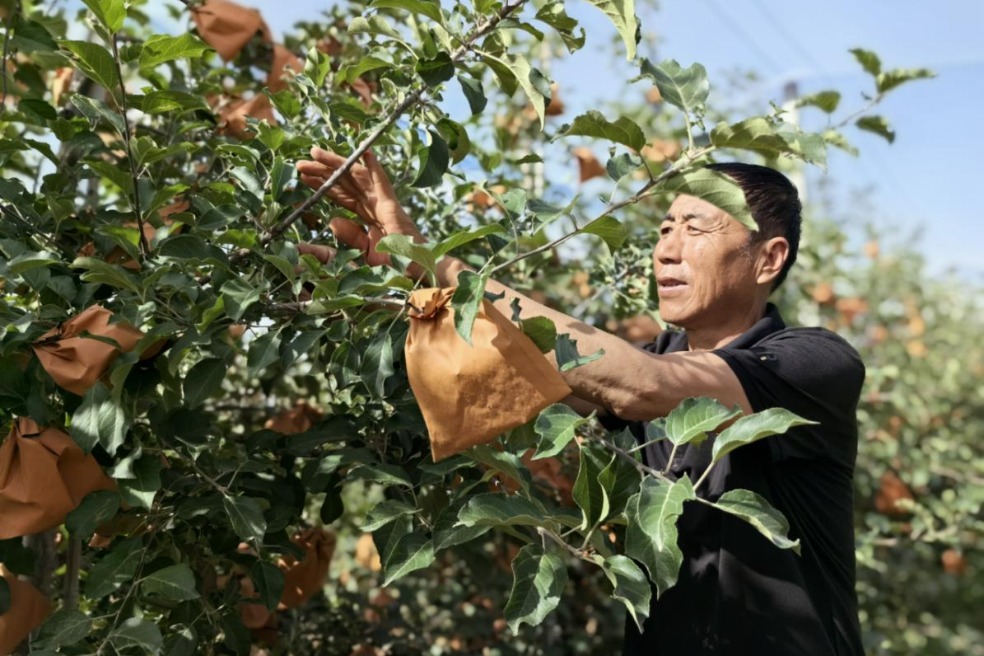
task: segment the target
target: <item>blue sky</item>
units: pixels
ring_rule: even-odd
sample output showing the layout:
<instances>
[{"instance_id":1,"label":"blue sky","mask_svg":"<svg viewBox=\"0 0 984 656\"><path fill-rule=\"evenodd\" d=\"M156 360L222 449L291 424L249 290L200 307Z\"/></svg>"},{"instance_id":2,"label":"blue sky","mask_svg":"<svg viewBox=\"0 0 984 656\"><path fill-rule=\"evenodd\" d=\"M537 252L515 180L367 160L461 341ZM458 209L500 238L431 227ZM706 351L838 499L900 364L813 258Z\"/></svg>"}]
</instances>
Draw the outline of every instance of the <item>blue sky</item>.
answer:
<instances>
[{"instance_id":1,"label":"blue sky","mask_svg":"<svg viewBox=\"0 0 984 656\"><path fill-rule=\"evenodd\" d=\"M976 120L984 103L984 41L979 33L984 21L984 0L826 0L817 3L788 0L663 0L656 9L652 3L637 8L645 32L655 36L656 48L643 48L639 54L654 60L673 58L686 65L698 60L706 66L713 85L737 71L755 71L760 79L740 101L767 113L769 100L781 101L785 84L794 80L803 94L833 87L843 92L840 115L862 105L861 93L871 90L871 83L847 50L860 46L878 53L885 67L931 67L939 77L916 82L898 89L878 108L898 134L892 146L878 137L855 131L850 137L862 154L856 159L831 150L827 174L813 168L808 175L808 194L818 191L825 176L834 183L828 187L841 215L867 218L899 240L918 234L917 245L934 273L954 269L964 277L979 282L984 280L984 225L973 194L984 182L977 160L984 148L984 132ZM643 93L627 86L637 70L611 54L613 30L604 16L585 1L568 2L568 10L589 31L587 48L555 64L550 74L560 84L570 117L626 93ZM314 18L332 0L238 0L259 9L278 37L297 21ZM804 128L822 127L820 112L803 112Z\"/></svg>"}]
</instances>

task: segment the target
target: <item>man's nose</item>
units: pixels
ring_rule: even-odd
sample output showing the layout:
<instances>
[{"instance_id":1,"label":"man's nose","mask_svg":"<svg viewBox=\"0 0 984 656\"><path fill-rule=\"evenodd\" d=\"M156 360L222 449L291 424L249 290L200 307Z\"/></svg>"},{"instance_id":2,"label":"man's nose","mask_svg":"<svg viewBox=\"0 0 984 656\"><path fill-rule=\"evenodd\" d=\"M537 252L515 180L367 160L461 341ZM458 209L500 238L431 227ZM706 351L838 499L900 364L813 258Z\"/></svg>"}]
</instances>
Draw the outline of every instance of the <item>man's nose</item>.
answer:
<instances>
[{"instance_id":1,"label":"man's nose","mask_svg":"<svg viewBox=\"0 0 984 656\"><path fill-rule=\"evenodd\" d=\"M665 264L679 262L680 258L680 240L675 235L676 231L669 231L667 234L661 235L655 247L654 252L655 259L661 264Z\"/></svg>"}]
</instances>

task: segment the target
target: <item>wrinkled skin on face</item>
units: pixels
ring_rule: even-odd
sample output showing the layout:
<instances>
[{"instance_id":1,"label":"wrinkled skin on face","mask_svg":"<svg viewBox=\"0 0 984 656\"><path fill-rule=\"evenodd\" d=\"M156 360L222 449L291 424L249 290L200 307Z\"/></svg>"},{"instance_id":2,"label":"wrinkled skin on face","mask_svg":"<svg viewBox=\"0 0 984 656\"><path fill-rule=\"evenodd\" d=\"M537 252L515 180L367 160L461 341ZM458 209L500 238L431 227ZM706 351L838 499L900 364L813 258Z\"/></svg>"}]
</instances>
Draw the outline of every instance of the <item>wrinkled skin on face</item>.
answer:
<instances>
[{"instance_id":1,"label":"wrinkled skin on face","mask_svg":"<svg viewBox=\"0 0 984 656\"><path fill-rule=\"evenodd\" d=\"M714 205L693 196L681 195L672 204L660 227L660 239L654 250L653 261L662 319L686 330L693 349L696 342L704 348L713 348L743 332L763 315L770 285L785 259L786 239L776 238L760 243L751 241L752 233L729 214Z\"/></svg>"}]
</instances>

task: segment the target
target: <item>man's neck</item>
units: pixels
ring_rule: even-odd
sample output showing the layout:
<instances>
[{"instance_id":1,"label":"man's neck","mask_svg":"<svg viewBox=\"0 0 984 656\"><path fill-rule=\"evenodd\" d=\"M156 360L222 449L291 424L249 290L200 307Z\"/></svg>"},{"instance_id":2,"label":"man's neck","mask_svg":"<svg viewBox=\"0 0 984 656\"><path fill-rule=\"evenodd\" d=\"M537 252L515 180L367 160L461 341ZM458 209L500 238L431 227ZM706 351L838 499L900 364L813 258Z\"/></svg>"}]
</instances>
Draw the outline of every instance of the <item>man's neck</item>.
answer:
<instances>
[{"instance_id":1,"label":"man's neck","mask_svg":"<svg viewBox=\"0 0 984 656\"><path fill-rule=\"evenodd\" d=\"M714 350L723 347L745 332L765 316L767 304L763 302L749 307L748 311L734 317L726 323L702 328L691 328L685 329L689 350L696 351Z\"/></svg>"}]
</instances>

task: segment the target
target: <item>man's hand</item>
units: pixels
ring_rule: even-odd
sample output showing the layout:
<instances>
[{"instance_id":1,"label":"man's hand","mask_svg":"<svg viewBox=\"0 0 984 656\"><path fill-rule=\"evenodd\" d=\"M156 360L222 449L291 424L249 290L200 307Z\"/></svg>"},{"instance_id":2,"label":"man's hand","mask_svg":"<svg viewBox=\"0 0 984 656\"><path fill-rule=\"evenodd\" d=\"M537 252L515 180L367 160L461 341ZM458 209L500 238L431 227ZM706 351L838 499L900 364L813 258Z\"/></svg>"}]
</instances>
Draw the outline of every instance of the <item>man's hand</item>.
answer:
<instances>
[{"instance_id":1,"label":"man's hand","mask_svg":"<svg viewBox=\"0 0 984 656\"><path fill-rule=\"evenodd\" d=\"M332 187L327 194L334 202L358 215L368 227L377 227L383 234L403 234L416 240L424 241L417 227L401 207L390 181L375 155L368 151L363 156L363 163L355 163ZM342 167L346 159L337 154L314 146L311 151L312 160L300 160L296 166L302 182L315 189L319 189L329 177Z\"/></svg>"},{"instance_id":2,"label":"man's hand","mask_svg":"<svg viewBox=\"0 0 984 656\"><path fill-rule=\"evenodd\" d=\"M355 163L326 193L335 203L357 214L364 224L338 217L333 218L328 226L340 243L365 252L365 262L371 266L391 263L389 255L377 251L376 246L385 235L402 234L418 242L425 241L419 230L400 205L390 180L377 159L371 152L367 151L363 156L363 163ZM296 165L301 181L313 189L318 189L345 163L345 158L332 152L314 146L311 151L312 160L301 160ZM416 277L415 266L407 274ZM321 259L320 254L311 252Z\"/></svg>"}]
</instances>

